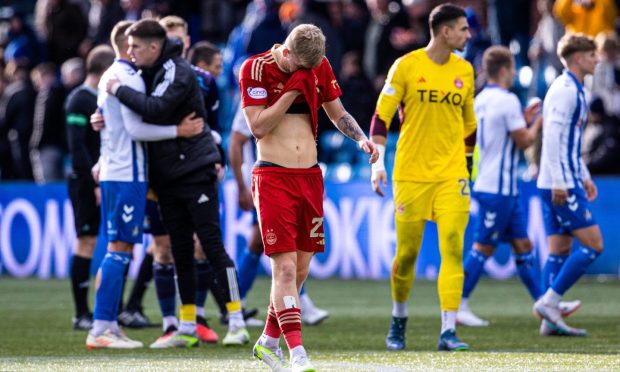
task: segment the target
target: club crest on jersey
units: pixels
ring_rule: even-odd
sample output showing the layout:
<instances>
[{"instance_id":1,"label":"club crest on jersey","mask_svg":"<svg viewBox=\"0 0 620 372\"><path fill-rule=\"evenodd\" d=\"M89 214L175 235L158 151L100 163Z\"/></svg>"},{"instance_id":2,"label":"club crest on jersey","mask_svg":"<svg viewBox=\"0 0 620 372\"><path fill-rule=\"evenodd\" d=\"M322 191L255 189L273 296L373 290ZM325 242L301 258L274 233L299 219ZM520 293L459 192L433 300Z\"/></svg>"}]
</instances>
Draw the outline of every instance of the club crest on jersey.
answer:
<instances>
[{"instance_id":1,"label":"club crest on jersey","mask_svg":"<svg viewBox=\"0 0 620 372\"><path fill-rule=\"evenodd\" d=\"M270 245L274 245L277 241L277 237L275 233L274 233L272 229L268 229L266 234L265 235L265 239L266 243Z\"/></svg>"},{"instance_id":2,"label":"club crest on jersey","mask_svg":"<svg viewBox=\"0 0 620 372\"><path fill-rule=\"evenodd\" d=\"M405 206L403 204L399 204L397 207L397 213L401 215L404 214L405 210Z\"/></svg>"},{"instance_id":3,"label":"club crest on jersey","mask_svg":"<svg viewBox=\"0 0 620 372\"><path fill-rule=\"evenodd\" d=\"M463 81L458 77L454 80L454 84L456 88L461 89L463 86Z\"/></svg>"},{"instance_id":4,"label":"club crest on jersey","mask_svg":"<svg viewBox=\"0 0 620 372\"><path fill-rule=\"evenodd\" d=\"M259 87L255 88L251 87L248 87L247 90L248 95L252 98L257 99L267 98L267 93L266 89Z\"/></svg>"}]
</instances>

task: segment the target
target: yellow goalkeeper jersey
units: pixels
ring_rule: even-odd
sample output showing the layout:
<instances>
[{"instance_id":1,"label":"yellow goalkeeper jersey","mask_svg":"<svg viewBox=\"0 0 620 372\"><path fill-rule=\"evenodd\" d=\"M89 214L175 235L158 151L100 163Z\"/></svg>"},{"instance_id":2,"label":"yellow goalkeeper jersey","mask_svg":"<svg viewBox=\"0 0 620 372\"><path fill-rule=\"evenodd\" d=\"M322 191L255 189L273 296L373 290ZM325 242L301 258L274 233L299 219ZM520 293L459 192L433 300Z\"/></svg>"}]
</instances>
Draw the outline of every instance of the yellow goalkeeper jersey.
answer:
<instances>
[{"instance_id":1,"label":"yellow goalkeeper jersey","mask_svg":"<svg viewBox=\"0 0 620 372\"><path fill-rule=\"evenodd\" d=\"M390 70L378 99L376 110L377 117L389 126L399 105L402 110L400 135L398 140L393 175L395 181L435 182L458 178L468 178L468 173L466 167L464 139L476 129L476 120L473 107L474 99L474 72L470 63L452 53L448 62L440 66L429 58L424 48L409 53L396 60Z\"/></svg>"}]
</instances>

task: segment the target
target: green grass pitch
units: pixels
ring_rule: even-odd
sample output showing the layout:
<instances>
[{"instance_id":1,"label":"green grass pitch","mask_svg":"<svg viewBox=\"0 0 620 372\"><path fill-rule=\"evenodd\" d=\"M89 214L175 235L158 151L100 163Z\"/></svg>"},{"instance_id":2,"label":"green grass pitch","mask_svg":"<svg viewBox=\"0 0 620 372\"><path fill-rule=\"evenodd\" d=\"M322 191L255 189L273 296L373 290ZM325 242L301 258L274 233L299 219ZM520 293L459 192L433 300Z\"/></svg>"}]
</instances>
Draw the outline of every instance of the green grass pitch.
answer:
<instances>
[{"instance_id":1,"label":"green grass pitch","mask_svg":"<svg viewBox=\"0 0 620 372\"><path fill-rule=\"evenodd\" d=\"M309 280L307 288L316 304L329 310L332 315L323 324L314 327L304 326L304 343L318 371L326 371L499 370L559 370L620 370L620 308L619 281L609 279L588 279L581 282L567 295L568 299L580 298L585 305L567 321L572 325L588 329L589 336L584 338L539 337L538 331L539 324L531 314L531 302L520 282L482 280L471 300L474 311L492 322L489 328L458 328L458 335L472 346L472 351L465 353L441 353L435 351L440 322L435 282L416 281L410 301L410 319L407 334L407 350L403 352L387 352L383 345L389 323L391 307L389 281L371 281ZM266 371L266 367L251 358L251 345L238 348L226 348L220 345L201 346L190 350L151 350L147 348L130 351L88 350L84 346L86 332L72 330L70 321L73 314L69 281L28 279L24 280L0 277L0 371L44 370L93 371ZM268 280L260 277L250 295L248 303L261 309L260 319L265 315ZM147 346L161 334L160 327L140 330L127 330L128 336L143 341ZM146 295L146 313L153 321L161 321L152 287ZM222 338L225 330L213 319L212 324ZM250 332L254 341L262 330L254 328ZM215 310L209 297L207 312L214 315Z\"/></svg>"}]
</instances>

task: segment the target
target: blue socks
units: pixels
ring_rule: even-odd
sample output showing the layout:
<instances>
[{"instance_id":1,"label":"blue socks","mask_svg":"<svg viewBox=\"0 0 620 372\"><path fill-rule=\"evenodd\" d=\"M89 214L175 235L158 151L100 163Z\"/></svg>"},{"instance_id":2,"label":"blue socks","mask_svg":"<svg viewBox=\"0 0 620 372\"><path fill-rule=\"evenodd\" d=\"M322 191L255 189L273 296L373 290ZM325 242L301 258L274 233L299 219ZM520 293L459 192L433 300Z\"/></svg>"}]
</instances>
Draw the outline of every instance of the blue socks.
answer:
<instances>
[{"instance_id":1,"label":"blue socks","mask_svg":"<svg viewBox=\"0 0 620 372\"><path fill-rule=\"evenodd\" d=\"M95 320L116 321L122 292L125 271L131 259L131 254L127 253L111 252L107 252L101 265L101 281L99 289L97 290L93 317Z\"/></svg>"},{"instance_id":2,"label":"blue socks","mask_svg":"<svg viewBox=\"0 0 620 372\"><path fill-rule=\"evenodd\" d=\"M199 307L204 308L207 296L208 290L212 280L212 268L207 260L200 261L195 261L196 294L195 296L196 306Z\"/></svg>"},{"instance_id":3,"label":"blue socks","mask_svg":"<svg viewBox=\"0 0 620 372\"><path fill-rule=\"evenodd\" d=\"M175 272L173 264L160 264L154 261L153 268L153 273L158 303L163 317L170 316L176 316L175 305L176 307L176 293Z\"/></svg>"},{"instance_id":4,"label":"blue socks","mask_svg":"<svg viewBox=\"0 0 620 372\"><path fill-rule=\"evenodd\" d=\"M245 299L247 294L251 288L253 284L257 274L257 270L261 254L257 254L250 251L251 250L246 250L245 254L242 258L239 267L238 271L239 279L239 294L241 299Z\"/></svg>"},{"instance_id":5,"label":"blue socks","mask_svg":"<svg viewBox=\"0 0 620 372\"><path fill-rule=\"evenodd\" d=\"M569 256L564 265L550 287L561 296L576 283L579 278L583 275L592 262L594 262L600 253L590 248L582 246L574 250Z\"/></svg>"},{"instance_id":6,"label":"blue socks","mask_svg":"<svg viewBox=\"0 0 620 372\"><path fill-rule=\"evenodd\" d=\"M564 264L567 260L569 256L567 255L563 255L549 254L542 273L542 288L545 292L551 285L554 281L561 269Z\"/></svg>"},{"instance_id":7,"label":"blue socks","mask_svg":"<svg viewBox=\"0 0 620 372\"><path fill-rule=\"evenodd\" d=\"M518 274L521 280L528 290L529 294L533 299L535 301L543 294L541 289L537 284L535 267L534 256L531 252L521 254L514 254L515 261Z\"/></svg>"},{"instance_id":8,"label":"blue socks","mask_svg":"<svg viewBox=\"0 0 620 372\"><path fill-rule=\"evenodd\" d=\"M478 251L471 249L465 261L464 266L464 270L465 276L462 295L462 298L468 298L475 287L481 275L483 270L484 264L489 257Z\"/></svg>"}]
</instances>

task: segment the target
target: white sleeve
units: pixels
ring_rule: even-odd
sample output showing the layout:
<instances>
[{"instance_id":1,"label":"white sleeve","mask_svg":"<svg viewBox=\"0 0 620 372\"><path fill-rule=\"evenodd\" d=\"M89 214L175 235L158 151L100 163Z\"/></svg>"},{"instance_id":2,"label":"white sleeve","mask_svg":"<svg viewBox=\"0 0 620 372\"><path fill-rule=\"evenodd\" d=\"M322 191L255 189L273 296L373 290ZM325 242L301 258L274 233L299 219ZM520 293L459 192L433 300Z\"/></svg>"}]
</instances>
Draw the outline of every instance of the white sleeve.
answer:
<instances>
[{"instance_id":1,"label":"white sleeve","mask_svg":"<svg viewBox=\"0 0 620 372\"><path fill-rule=\"evenodd\" d=\"M134 112L124 105L121 104L121 114L124 126L127 131L133 140L140 141L157 141L176 138L177 136L177 129L176 125L158 125L148 124L143 122L141 116Z\"/></svg>"},{"instance_id":2,"label":"white sleeve","mask_svg":"<svg viewBox=\"0 0 620 372\"><path fill-rule=\"evenodd\" d=\"M527 125L523 115L521 105L517 96L511 93L508 97L505 102L506 106L506 113L505 117L507 130L511 132L524 128L526 128Z\"/></svg>"},{"instance_id":3,"label":"white sleeve","mask_svg":"<svg viewBox=\"0 0 620 372\"><path fill-rule=\"evenodd\" d=\"M243 111L240 106L239 106L235 115L233 121L231 129L236 132L242 134L248 138L252 138L252 134L246 121L244 116Z\"/></svg>"},{"instance_id":4,"label":"white sleeve","mask_svg":"<svg viewBox=\"0 0 620 372\"><path fill-rule=\"evenodd\" d=\"M123 121L123 125L133 140L140 141L158 141L176 138L177 134L177 130L176 125L156 125L144 123L141 116L131 110L126 106L121 104L121 114ZM132 74L120 79L126 85L140 92L144 92L146 91L144 83L141 77L136 74Z\"/></svg>"},{"instance_id":5,"label":"white sleeve","mask_svg":"<svg viewBox=\"0 0 620 372\"><path fill-rule=\"evenodd\" d=\"M549 92L543 104L544 106L542 153L549 167L552 181L552 189L566 189L567 185L565 180L561 162L561 148L562 136L565 136L571 121L572 115L575 109L576 99L576 94L573 90L565 88L561 90L557 89Z\"/></svg>"}]
</instances>

